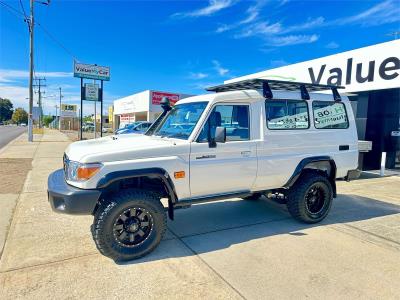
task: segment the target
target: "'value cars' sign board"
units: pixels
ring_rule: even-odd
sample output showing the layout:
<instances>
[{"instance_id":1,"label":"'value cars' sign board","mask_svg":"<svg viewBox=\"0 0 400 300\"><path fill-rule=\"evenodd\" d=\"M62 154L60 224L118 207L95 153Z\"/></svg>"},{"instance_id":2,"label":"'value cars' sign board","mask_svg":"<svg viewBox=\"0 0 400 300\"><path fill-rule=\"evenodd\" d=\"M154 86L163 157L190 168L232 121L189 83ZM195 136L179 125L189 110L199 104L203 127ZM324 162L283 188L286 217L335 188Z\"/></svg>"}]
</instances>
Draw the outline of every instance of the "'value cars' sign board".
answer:
<instances>
[{"instance_id":1,"label":"'value cars' sign board","mask_svg":"<svg viewBox=\"0 0 400 300\"><path fill-rule=\"evenodd\" d=\"M109 67L86 64L74 62L74 77L85 78L90 79L94 79L108 81L110 80L110 69Z\"/></svg>"},{"instance_id":2,"label":"'value cars' sign board","mask_svg":"<svg viewBox=\"0 0 400 300\"><path fill-rule=\"evenodd\" d=\"M167 97L170 101L170 104L173 105L178 101L180 100L180 95L178 94L168 93L164 92L152 91L151 94L151 101L153 105L160 105L160 103L163 97Z\"/></svg>"}]
</instances>

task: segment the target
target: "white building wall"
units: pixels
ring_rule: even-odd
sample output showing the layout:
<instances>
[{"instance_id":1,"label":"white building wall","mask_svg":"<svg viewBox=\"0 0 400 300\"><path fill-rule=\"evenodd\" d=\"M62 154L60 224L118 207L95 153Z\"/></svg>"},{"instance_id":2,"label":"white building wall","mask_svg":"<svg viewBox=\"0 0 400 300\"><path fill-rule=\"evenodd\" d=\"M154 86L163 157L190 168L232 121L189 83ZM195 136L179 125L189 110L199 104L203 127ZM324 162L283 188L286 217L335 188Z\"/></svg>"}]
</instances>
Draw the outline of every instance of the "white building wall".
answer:
<instances>
[{"instance_id":1,"label":"white building wall","mask_svg":"<svg viewBox=\"0 0 400 300\"><path fill-rule=\"evenodd\" d=\"M145 112L149 111L150 107L149 102L150 96L150 92L151 91L147 90L142 92L131 95L114 101L114 114L117 115L134 113L139 112Z\"/></svg>"},{"instance_id":2,"label":"white building wall","mask_svg":"<svg viewBox=\"0 0 400 300\"><path fill-rule=\"evenodd\" d=\"M272 69L240 77L225 81L225 83L230 83L248 79L252 79L256 78L265 79L291 81L310 83L331 84L336 84L344 86L345 90L340 90L341 93L346 92L356 92L395 88L400 88L400 40L391 41L340 53L312 60Z\"/></svg>"}]
</instances>

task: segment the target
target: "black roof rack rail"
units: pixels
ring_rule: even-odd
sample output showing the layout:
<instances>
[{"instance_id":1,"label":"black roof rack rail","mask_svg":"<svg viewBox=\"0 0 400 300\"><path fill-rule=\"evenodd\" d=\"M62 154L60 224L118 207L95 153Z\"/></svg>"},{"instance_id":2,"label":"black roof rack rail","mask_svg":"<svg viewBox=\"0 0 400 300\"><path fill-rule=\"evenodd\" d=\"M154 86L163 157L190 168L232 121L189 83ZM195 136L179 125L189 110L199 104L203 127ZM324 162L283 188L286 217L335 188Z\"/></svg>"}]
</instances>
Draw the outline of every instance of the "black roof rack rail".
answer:
<instances>
[{"instance_id":1,"label":"black roof rack rail","mask_svg":"<svg viewBox=\"0 0 400 300\"><path fill-rule=\"evenodd\" d=\"M222 92L238 90L257 89L263 89L263 96L267 99L273 98L272 90L298 91L300 90L302 99L306 100L310 100L309 92L323 91L327 90L331 90L335 101L341 101L341 97L337 90L338 89L343 89L343 86L329 85L306 83L289 81L285 81L265 79L250 79L231 83L206 88L207 91Z\"/></svg>"}]
</instances>

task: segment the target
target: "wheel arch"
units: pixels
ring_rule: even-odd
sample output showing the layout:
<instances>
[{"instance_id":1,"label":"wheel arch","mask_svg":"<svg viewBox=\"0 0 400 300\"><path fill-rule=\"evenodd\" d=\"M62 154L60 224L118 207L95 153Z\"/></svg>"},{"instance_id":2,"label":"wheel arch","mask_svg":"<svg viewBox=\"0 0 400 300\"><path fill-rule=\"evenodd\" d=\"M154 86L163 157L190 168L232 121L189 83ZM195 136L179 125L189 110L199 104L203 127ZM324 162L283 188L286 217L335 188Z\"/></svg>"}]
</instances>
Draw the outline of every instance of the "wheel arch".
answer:
<instances>
[{"instance_id":1,"label":"wheel arch","mask_svg":"<svg viewBox=\"0 0 400 300\"><path fill-rule=\"evenodd\" d=\"M330 182L332 186L333 192L333 196L335 197L337 196L336 185L336 164L333 158L329 156L317 156L313 157L309 157L302 159L295 169L291 177L284 186L284 188L288 189L293 186L303 173L312 170L316 170L322 172L326 175Z\"/></svg>"},{"instance_id":2,"label":"wheel arch","mask_svg":"<svg viewBox=\"0 0 400 300\"><path fill-rule=\"evenodd\" d=\"M117 184L127 180L134 179L158 179L162 185L168 198L168 214L171 219L173 219L173 206L178 200L174 184L168 172L161 168L147 168L143 169L127 170L111 172L105 175L99 180L96 188L102 191L102 196L112 189L119 185Z\"/></svg>"}]
</instances>

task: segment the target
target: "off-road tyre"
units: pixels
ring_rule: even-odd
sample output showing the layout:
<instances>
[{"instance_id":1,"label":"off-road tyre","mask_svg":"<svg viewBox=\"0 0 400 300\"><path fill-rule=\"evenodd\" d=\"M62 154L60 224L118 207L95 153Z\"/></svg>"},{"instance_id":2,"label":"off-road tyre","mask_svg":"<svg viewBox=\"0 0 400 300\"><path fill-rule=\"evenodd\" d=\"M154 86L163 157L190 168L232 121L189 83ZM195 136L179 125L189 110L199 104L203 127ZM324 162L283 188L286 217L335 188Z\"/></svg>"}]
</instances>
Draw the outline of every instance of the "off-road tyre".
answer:
<instances>
[{"instance_id":1,"label":"off-road tyre","mask_svg":"<svg viewBox=\"0 0 400 300\"><path fill-rule=\"evenodd\" d=\"M243 197L242 199L245 200L251 200L256 201L254 200L259 200L262 195L261 193L253 193L253 194L247 197Z\"/></svg>"},{"instance_id":2,"label":"off-road tyre","mask_svg":"<svg viewBox=\"0 0 400 300\"><path fill-rule=\"evenodd\" d=\"M94 216L94 221L92 227L92 235L95 243L99 251L104 255L111 258L116 261L124 261L137 259L150 253L157 247L165 233L167 220L164 208L160 200L157 195L150 192L139 190L129 190L120 192L104 203L98 210ZM136 233L134 237L134 241L130 241L131 232L126 230L126 234L129 240L125 242L119 239L125 229L115 230L122 225L116 222L122 222L124 229L133 226L139 227L140 234ZM126 218L126 223L131 219L135 222L142 224L146 224L149 226L140 227L141 225L132 224L131 226L126 226L121 217ZM140 221L139 217L145 211L144 220ZM148 235L143 235L143 241L140 241L143 231ZM134 244L138 238L141 243Z\"/></svg>"},{"instance_id":3,"label":"off-road tyre","mask_svg":"<svg viewBox=\"0 0 400 300\"><path fill-rule=\"evenodd\" d=\"M290 214L296 219L305 223L316 223L321 221L326 217L330 210L333 199L333 191L332 186L328 178L317 171L305 171L296 182L289 190L287 196L287 207Z\"/></svg>"}]
</instances>

